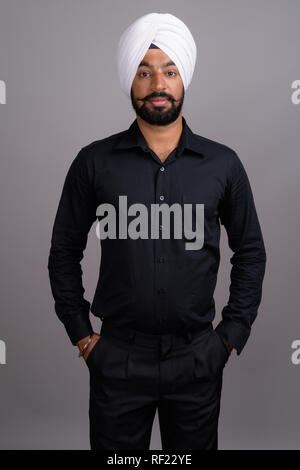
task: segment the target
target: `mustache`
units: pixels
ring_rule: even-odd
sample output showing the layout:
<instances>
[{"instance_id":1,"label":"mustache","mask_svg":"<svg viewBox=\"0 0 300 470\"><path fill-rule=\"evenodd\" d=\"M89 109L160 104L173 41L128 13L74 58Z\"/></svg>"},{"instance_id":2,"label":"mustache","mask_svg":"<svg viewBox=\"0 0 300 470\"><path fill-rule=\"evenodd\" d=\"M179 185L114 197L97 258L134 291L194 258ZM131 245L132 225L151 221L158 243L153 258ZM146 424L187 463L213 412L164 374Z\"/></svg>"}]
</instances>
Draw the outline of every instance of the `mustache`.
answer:
<instances>
[{"instance_id":1,"label":"mustache","mask_svg":"<svg viewBox=\"0 0 300 470\"><path fill-rule=\"evenodd\" d=\"M170 97L166 95L153 95L143 98L135 98L139 101L148 101L149 99L160 98L164 98L169 99L167 100L174 102L174 101L176 102L181 100L177 100L172 97Z\"/></svg>"}]
</instances>

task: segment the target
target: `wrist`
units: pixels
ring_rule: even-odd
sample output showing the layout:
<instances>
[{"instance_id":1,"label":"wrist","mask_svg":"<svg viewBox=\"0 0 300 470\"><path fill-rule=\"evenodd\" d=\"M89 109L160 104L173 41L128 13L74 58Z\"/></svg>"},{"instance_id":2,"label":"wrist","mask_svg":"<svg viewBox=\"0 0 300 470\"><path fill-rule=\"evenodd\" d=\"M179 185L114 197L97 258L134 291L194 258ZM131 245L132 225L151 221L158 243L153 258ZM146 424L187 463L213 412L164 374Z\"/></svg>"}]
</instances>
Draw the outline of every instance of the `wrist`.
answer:
<instances>
[{"instance_id":1,"label":"wrist","mask_svg":"<svg viewBox=\"0 0 300 470\"><path fill-rule=\"evenodd\" d=\"M229 343L224 340L223 341L227 349L229 354L231 354L233 348Z\"/></svg>"},{"instance_id":2,"label":"wrist","mask_svg":"<svg viewBox=\"0 0 300 470\"><path fill-rule=\"evenodd\" d=\"M78 348L81 350L88 340L89 340L90 336L89 334L88 336L84 336L86 337L80 339L77 343Z\"/></svg>"},{"instance_id":3,"label":"wrist","mask_svg":"<svg viewBox=\"0 0 300 470\"><path fill-rule=\"evenodd\" d=\"M80 352L79 353L79 357L83 356L86 354L90 347L96 334L92 333L90 335L83 338L79 341L78 341L77 345Z\"/></svg>"}]
</instances>

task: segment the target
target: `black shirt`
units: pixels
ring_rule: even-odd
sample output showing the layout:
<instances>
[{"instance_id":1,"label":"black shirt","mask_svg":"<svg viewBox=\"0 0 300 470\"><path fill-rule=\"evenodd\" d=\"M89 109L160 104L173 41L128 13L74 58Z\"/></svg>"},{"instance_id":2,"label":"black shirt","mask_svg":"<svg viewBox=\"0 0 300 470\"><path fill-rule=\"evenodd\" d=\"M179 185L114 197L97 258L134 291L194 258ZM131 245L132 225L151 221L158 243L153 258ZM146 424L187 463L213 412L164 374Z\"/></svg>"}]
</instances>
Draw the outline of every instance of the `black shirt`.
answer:
<instances>
[{"instance_id":1,"label":"black shirt","mask_svg":"<svg viewBox=\"0 0 300 470\"><path fill-rule=\"evenodd\" d=\"M224 225L233 255L231 259L231 283L228 303L222 310L222 318L215 330L240 354L248 338L261 301L266 261L266 252L249 180L242 163L235 151L222 144L193 133L182 117L183 131L178 145L163 163L147 143L135 119L127 130L93 142L80 149L68 170L54 223L48 265L51 287L55 302L55 311L62 322L73 345L93 331L88 311L119 328L127 326L153 334L189 331L212 322L215 316L214 294L220 257L219 248L220 224ZM176 238L171 228L169 238L163 238L164 226L159 224L159 238L151 238L150 227L147 238L122 238L117 237L101 239L101 258L99 278L92 305L84 297L81 263L92 223L104 217L96 214L99 204L108 203L115 207L117 218L119 213L119 198L127 195L127 208L136 202L144 204L151 215L151 204L192 204L192 229L195 231L196 203L204 208L203 246L199 249L186 250L186 242L192 242L183 230L182 238ZM128 224L140 214L128 216Z\"/></svg>"}]
</instances>

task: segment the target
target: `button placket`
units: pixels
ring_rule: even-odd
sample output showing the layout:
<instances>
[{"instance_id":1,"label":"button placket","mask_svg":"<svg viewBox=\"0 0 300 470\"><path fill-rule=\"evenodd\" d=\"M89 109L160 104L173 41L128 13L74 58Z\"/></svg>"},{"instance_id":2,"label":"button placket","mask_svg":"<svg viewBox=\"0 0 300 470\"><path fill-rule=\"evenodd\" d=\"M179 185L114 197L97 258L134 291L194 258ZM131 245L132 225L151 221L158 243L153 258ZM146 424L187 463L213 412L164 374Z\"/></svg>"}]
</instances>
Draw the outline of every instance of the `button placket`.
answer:
<instances>
[{"instance_id":1,"label":"button placket","mask_svg":"<svg viewBox=\"0 0 300 470\"><path fill-rule=\"evenodd\" d=\"M157 240L155 240L155 247L157 255L157 263L155 263L155 268L156 274L155 278L156 282L155 283L157 299L156 306L157 304L157 316L160 326L162 326L164 322L167 305L167 267L165 262L166 260L164 254L164 240L162 239L163 223L159 223L159 236ZM161 201L165 201L167 194L167 182L166 178L165 167L161 166L157 172L156 187L156 201L159 205Z\"/></svg>"}]
</instances>

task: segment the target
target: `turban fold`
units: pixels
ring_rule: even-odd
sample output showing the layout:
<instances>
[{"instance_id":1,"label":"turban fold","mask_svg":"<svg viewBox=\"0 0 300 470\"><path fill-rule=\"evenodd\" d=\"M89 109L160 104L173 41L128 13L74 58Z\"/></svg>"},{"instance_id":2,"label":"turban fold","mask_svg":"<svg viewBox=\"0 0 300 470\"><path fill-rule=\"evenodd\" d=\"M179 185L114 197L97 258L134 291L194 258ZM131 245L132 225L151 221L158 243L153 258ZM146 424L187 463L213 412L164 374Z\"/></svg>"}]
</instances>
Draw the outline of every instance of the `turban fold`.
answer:
<instances>
[{"instance_id":1,"label":"turban fold","mask_svg":"<svg viewBox=\"0 0 300 470\"><path fill-rule=\"evenodd\" d=\"M145 55L151 43L161 49L176 64L186 91L192 79L196 61L197 50L195 42L191 33L187 26L179 19L172 14L164 13L150 13L139 18L132 23L122 34L118 43L117 58L118 72L122 90L130 97L131 86L139 64Z\"/></svg>"}]
</instances>

